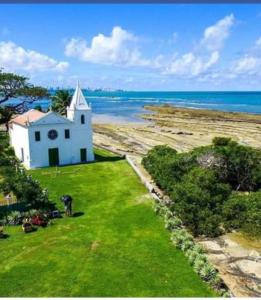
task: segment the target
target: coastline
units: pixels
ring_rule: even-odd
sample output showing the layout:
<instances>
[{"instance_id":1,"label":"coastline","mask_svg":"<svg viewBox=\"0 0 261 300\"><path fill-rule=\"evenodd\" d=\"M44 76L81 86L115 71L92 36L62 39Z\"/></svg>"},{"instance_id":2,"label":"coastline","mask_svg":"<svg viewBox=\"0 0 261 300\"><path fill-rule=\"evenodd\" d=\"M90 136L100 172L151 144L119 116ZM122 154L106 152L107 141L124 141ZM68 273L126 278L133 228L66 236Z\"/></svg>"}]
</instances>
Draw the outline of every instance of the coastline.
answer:
<instances>
[{"instance_id":1,"label":"coastline","mask_svg":"<svg viewBox=\"0 0 261 300\"><path fill-rule=\"evenodd\" d=\"M114 123L112 119L104 122L94 123L93 127L94 131L94 143L98 146L103 146L123 154L132 154L141 157L150 149L154 146L162 144L167 144L180 152L188 151L196 147L207 145L211 143L212 139L216 136L223 136L230 137L243 145L247 145L261 149L261 114L236 113L211 110L207 110L176 107L171 105L162 105L160 106L144 106L148 113L139 116L147 122L134 123L134 122Z\"/></svg>"}]
</instances>

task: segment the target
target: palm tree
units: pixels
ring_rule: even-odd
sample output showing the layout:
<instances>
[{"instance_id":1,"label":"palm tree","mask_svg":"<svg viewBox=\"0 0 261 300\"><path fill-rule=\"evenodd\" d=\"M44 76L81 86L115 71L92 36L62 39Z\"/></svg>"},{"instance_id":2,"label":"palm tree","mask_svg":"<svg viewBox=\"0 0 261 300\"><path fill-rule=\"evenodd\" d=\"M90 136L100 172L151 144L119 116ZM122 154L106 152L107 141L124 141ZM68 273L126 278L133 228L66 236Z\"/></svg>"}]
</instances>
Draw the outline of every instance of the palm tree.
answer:
<instances>
[{"instance_id":1,"label":"palm tree","mask_svg":"<svg viewBox=\"0 0 261 300\"><path fill-rule=\"evenodd\" d=\"M9 129L9 123L11 119L15 112L14 111L12 108L13 107L3 106L5 107L0 107L0 124L5 124L6 130L7 133Z\"/></svg>"},{"instance_id":2,"label":"palm tree","mask_svg":"<svg viewBox=\"0 0 261 300\"><path fill-rule=\"evenodd\" d=\"M62 115L66 115L66 109L70 104L72 97L68 90L58 90L55 95L51 97L52 101L51 109L56 112L57 112Z\"/></svg>"}]
</instances>

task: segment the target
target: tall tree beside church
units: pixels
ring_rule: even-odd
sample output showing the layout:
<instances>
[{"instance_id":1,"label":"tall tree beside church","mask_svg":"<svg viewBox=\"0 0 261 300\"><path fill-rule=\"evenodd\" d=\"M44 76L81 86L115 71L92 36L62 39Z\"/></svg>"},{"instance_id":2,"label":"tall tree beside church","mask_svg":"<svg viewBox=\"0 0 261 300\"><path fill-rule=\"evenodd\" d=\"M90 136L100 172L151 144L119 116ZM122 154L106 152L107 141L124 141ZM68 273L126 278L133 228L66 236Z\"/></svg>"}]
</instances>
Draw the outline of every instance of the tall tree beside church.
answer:
<instances>
[{"instance_id":1,"label":"tall tree beside church","mask_svg":"<svg viewBox=\"0 0 261 300\"><path fill-rule=\"evenodd\" d=\"M52 101L51 109L56 112L57 112L62 115L66 115L66 108L69 106L72 99L72 96L68 90L58 90L55 95L51 97Z\"/></svg>"},{"instance_id":2,"label":"tall tree beside church","mask_svg":"<svg viewBox=\"0 0 261 300\"><path fill-rule=\"evenodd\" d=\"M12 73L3 72L0 68L0 105L5 106L8 100L13 99L19 99L19 102L15 105L12 106L13 111L17 113L22 113L28 109L28 105L32 104L33 102L45 97L49 96L48 90L45 88L39 86L35 86L29 83L27 77L22 76Z\"/></svg>"},{"instance_id":3,"label":"tall tree beside church","mask_svg":"<svg viewBox=\"0 0 261 300\"><path fill-rule=\"evenodd\" d=\"M0 124L5 124L6 130L7 133L9 129L9 122L14 114L15 113L12 107L8 106L4 106L6 107L0 107Z\"/></svg>"}]
</instances>

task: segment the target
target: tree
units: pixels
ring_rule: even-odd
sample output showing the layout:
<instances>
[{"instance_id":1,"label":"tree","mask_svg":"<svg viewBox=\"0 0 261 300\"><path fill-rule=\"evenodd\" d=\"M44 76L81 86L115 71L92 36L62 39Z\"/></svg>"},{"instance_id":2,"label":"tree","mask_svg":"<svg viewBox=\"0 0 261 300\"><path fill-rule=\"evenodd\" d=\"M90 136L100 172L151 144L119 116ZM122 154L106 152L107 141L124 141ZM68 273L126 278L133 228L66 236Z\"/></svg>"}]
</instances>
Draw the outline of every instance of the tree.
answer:
<instances>
[{"instance_id":1,"label":"tree","mask_svg":"<svg viewBox=\"0 0 261 300\"><path fill-rule=\"evenodd\" d=\"M43 111L41 105L36 105L34 108L34 109L39 111L42 112Z\"/></svg>"},{"instance_id":2,"label":"tree","mask_svg":"<svg viewBox=\"0 0 261 300\"><path fill-rule=\"evenodd\" d=\"M221 158L222 163L216 168L220 176L223 181L229 183L234 190L241 191L256 191L261 188L261 153L260 149L256 149L248 146L244 146L239 144L231 139L221 138L216 138L212 141L214 146L213 148L214 152Z\"/></svg>"},{"instance_id":3,"label":"tree","mask_svg":"<svg viewBox=\"0 0 261 300\"><path fill-rule=\"evenodd\" d=\"M9 129L9 122L14 114L15 113L12 107L8 106L4 106L6 107L0 107L0 124L5 124L6 130L7 133Z\"/></svg>"},{"instance_id":4,"label":"tree","mask_svg":"<svg viewBox=\"0 0 261 300\"><path fill-rule=\"evenodd\" d=\"M36 86L29 83L27 77L22 76L12 73L7 73L0 70L0 105L6 105L8 100L16 98L20 100L19 103L13 106L14 111L22 113L28 109L28 105L39 99L49 96L48 90L42 87Z\"/></svg>"},{"instance_id":5,"label":"tree","mask_svg":"<svg viewBox=\"0 0 261 300\"><path fill-rule=\"evenodd\" d=\"M68 90L58 90L55 95L51 97L52 100L52 104L51 109L56 112L57 112L62 115L66 115L66 109L70 104L72 99L72 95L70 94Z\"/></svg>"},{"instance_id":6,"label":"tree","mask_svg":"<svg viewBox=\"0 0 261 300\"><path fill-rule=\"evenodd\" d=\"M220 227L222 219L221 217L222 207L224 203L230 194L231 190L228 184L219 183L216 173L214 171L205 169L201 167L195 167L185 175L182 177L182 181L176 184L175 188L171 194L172 204L172 210L176 212L181 218L186 226L196 235L202 235L202 234L213 237L218 236L221 232Z\"/></svg>"}]
</instances>

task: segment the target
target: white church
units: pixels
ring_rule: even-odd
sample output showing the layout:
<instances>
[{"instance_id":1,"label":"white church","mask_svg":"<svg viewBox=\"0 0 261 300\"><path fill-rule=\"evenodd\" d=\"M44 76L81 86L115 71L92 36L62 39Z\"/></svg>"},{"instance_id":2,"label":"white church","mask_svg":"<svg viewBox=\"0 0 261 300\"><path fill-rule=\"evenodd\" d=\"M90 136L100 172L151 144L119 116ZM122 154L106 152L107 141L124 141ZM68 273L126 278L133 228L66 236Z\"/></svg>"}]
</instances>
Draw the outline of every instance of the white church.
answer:
<instances>
[{"instance_id":1,"label":"white church","mask_svg":"<svg viewBox=\"0 0 261 300\"><path fill-rule=\"evenodd\" d=\"M52 111L45 113L32 109L25 113L12 119L10 123L10 141L17 157L23 164L28 169L52 166L72 164L89 162L94 160L93 146L92 137L91 108L88 104L78 84L69 107L67 107L67 117L62 116Z\"/></svg>"}]
</instances>

